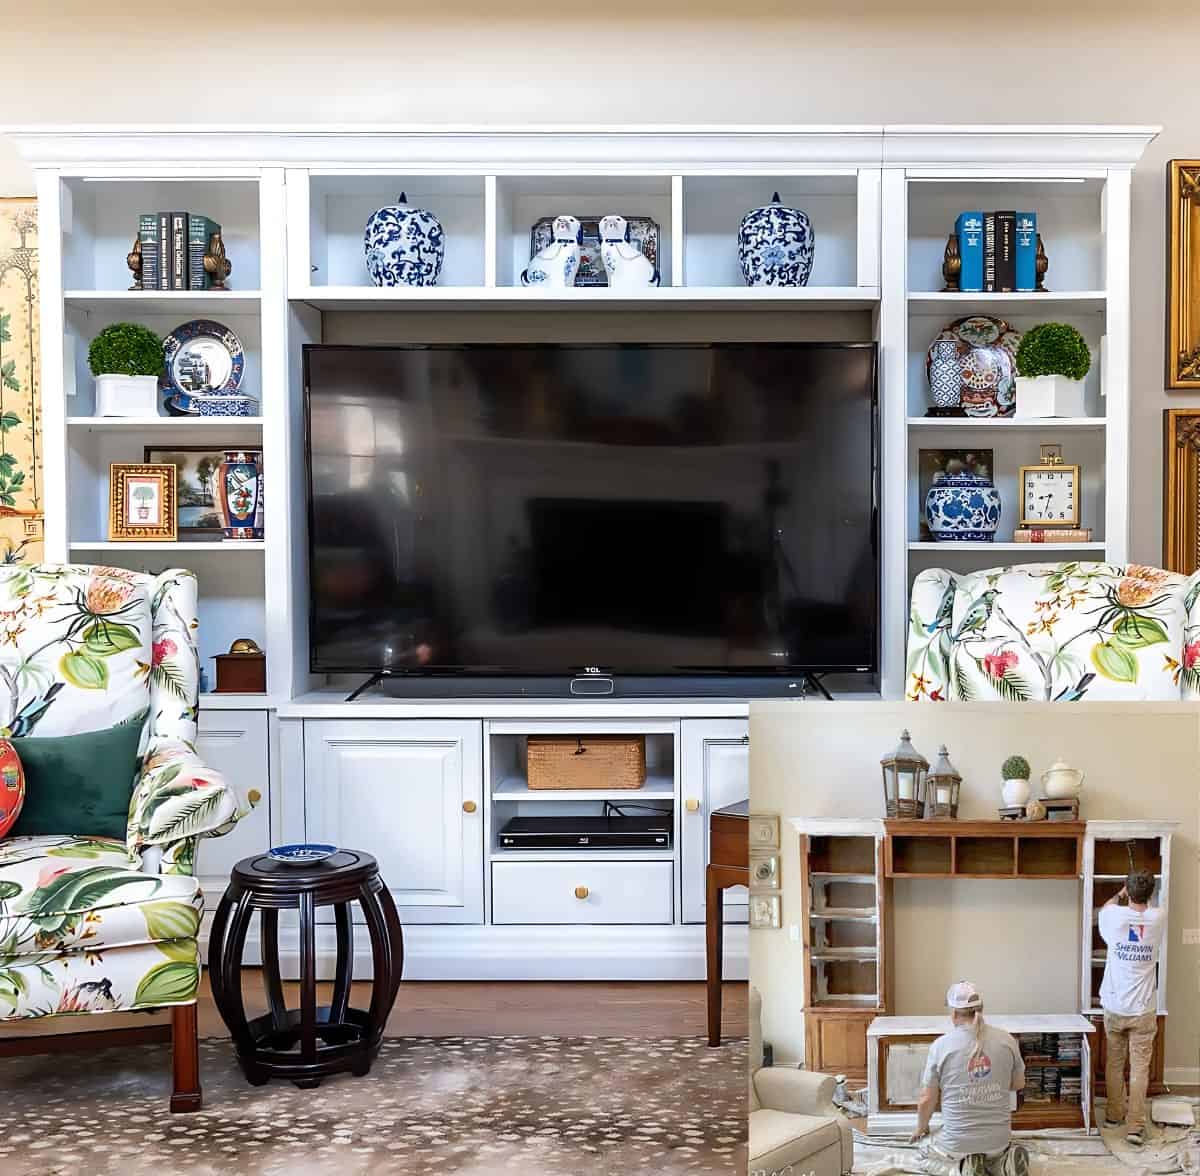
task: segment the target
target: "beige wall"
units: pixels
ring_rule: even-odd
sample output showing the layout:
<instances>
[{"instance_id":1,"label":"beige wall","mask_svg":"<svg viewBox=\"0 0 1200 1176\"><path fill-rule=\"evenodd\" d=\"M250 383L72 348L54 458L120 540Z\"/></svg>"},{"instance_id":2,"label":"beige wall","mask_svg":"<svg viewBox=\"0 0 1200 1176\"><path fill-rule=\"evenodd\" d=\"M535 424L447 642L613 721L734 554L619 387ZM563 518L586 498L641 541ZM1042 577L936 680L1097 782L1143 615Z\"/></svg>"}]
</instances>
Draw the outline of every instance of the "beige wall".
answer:
<instances>
[{"instance_id":1,"label":"beige wall","mask_svg":"<svg viewBox=\"0 0 1200 1176\"><path fill-rule=\"evenodd\" d=\"M985 14L956 0L760 0L747 6L707 0L615 0L603 6L454 0L434 5L354 0L338 6L315 0L210 0L186 18L186 32L162 48L156 25L172 8L159 0L101 4L71 0L48 4L0 0L4 49L2 121L104 122L633 122L959 122L1162 123L1166 128L1133 177L1133 556L1148 563L1160 560L1161 409L1190 400L1163 392L1164 161L1200 154L1200 89L1195 83L1200 4L1121 0L1013 1ZM31 180L10 150L0 143L0 192L27 194ZM962 60L982 14L1001 34L983 28L973 60Z\"/></svg>"},{"instance_id":2,"label":"beige wall","mask_svg":"<svg viewBox=\"0 0 1200 1176\"><path fill-rule=\"evenodd\" d=\"M803 1058L803 959L801 945L789 935L800 914L798 838L785 822L796 816L876 817L884 814L879 758L895 747L902 726L910 729L914 745L932 761L942 741L964 779L959 818L994 819L999 803L999 767L1008 754L1025 754L1036 776L1060 756L1086 773L1081 816L1093 819L1174 819L1182 823L1172 845L1172 883L1170 895L1167 1066L1175 1081L1200 1082L1200 948L1182 943L1185 928L1200 928L1200 875L1197 867L1200 820L1200 707L1190 705L1122 704L935 705L783 702L756 704L751 709L751 786L753 811L780 813L784 819L784 926L780 930L751 932L751 978L764 994L764 1032L784 1062ZM912 880L895 882L895 1015L941 1013L947 985L962 976L976 980L994 1012L1071 1012L1077 1008L1079 885L1060 881Z\"/></svg>"}]
</instances>

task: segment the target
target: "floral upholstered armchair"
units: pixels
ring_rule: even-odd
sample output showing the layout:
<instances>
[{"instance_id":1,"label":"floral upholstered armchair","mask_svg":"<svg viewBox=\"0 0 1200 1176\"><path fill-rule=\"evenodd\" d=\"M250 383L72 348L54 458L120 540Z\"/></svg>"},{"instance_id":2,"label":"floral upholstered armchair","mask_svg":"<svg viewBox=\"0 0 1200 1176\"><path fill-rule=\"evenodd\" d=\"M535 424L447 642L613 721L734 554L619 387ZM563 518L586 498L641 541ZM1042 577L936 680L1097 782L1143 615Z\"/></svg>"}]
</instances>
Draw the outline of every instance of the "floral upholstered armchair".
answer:
<instances>
[{"instance_id":1,"label":"floral upholstered armchair","mask_svg":"<svg viewBox=\"0 0 1200 1176\"><path fill-rule=\"evenodd\" d=\"M959 575L944 569L930 569L918 574L912 589L908 638L906 695L909 700L958 701L1200 700L1200 572L1189 577L1141 565L1068 562L996 568Z\"/></svg>"},{"instance_id":2,"label":"floral upholstered armchair","mask_svg":"<svg viewBox=\"0 0 1200 1176\"><path fill-rule=\"evenodd\" d=\"M204 903L192 870L197 838L227 832L242 814L221 775L203 765L195 750L199 667L196 640L197 587L193 573L173 569L156 577L115 568L44 564L0 567L0 735L11 737L20 755L20 736L62 736L136 723L141 729L138 772L131 780L127 835L124 842L66 828L58 835L0 839L0 1023L40 1017L173 1007L174 1081L172 1111L199 1108L195 1001L201 974L197 938ZM34 1053L40 1038L23 1039Z\"/></svg>"}]
</instances>

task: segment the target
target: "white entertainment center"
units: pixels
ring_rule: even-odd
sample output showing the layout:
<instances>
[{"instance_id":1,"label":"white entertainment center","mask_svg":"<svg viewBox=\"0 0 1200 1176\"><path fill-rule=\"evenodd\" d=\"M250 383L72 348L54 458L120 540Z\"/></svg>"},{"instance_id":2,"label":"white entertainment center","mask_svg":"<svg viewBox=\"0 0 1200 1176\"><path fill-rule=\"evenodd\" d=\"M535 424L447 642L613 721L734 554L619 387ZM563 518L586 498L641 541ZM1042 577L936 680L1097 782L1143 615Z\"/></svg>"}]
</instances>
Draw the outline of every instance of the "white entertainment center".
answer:
<instances>
[{"instance_id":1,"label":"white entertainment center","mask_svg":"<svg viewBox=\"0 0 1200 1176\"><path fill-rule=\"evenodd\" d=\"M203 756L264 800L231 836L203 845L199 865L211 910L236 859L281 841L330 840L374 853L401 909L410 978L702 978L704 967L704 868L709 813L748 795L746 700L401 700L371 694L347 703L348 684L309 673L302 344L314 342L833 340L879 342L881 602L878 697L902 696L909 583L922 568L944 564L958 570L1042 556L1127 559L1130 173L1156 129L1136 127L934 127L318 128L49 126L9 132L38 176L46 558L152 569L185 565L198 574L203 662L249 635L267 650L267 695L205 695L200 718ZM530 796L522 774L523 737L545 732L646 734L651 765L644 794L672 807L676 842L670 850L594 855L500 851L495 834L506 815L604 801L603 793ZM1021 330L1048 317L1079 327L1098 359L1087 379L1088 416L1055 421L926 418L925 348L943 322L976 311L999 313ZM261 398L261 418L98 418L86 359L88 342L106 324L136 320L161 333L199 316L230 324L246 345L246 387ZM145 444L262 446L267 512L262 542L136 544L107 541L108 463L141 460ZM1082 468L1083 514L1095 541L1071 547L1011 543L1015 509L1007 510L994 544L935 544L920 540L917 455L921 446L990 446L1003 499L1015 505L1017 465L1037 458L1039 441L1057 441ZM636 293L521 288L531 223L543 214L612 207L648 214L660 223L662 287ZM960 209L1036 206L1050 261L1046 294L942 294L942 248ZM201 207L223 224L231 292L129 291L125 261L142 208ZM436 288L375 288L363 267L362 230L368 214L400 193L438 213L448 233L444 271ZM791 289L746 287L736 264L738 219L776 192L811 215L818 246L810 285ZM725 932L726 976L746 975L747 934L736 925ZM734 892L727 917L745 923L745 892Z\"/></svg>"}]
</instances>

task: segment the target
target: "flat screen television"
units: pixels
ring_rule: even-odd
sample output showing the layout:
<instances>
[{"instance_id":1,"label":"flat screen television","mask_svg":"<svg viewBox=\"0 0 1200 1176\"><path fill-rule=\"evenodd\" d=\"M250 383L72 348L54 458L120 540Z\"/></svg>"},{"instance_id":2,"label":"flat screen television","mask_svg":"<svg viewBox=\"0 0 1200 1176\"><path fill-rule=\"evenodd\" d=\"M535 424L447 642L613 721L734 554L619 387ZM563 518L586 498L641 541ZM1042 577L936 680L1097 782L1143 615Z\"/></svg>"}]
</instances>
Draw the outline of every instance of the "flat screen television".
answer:
<instances>
[{"instance_id":1,"label":"flat screen television","mask_svg":"<svg viewBox=\"0 0 1200 1176\"><path fill-rule=\"evenodd\" d=\"M304 348L309 484L310 652L313 672L385 674L450 693L495 690L558 693L580 675L611 677L619 694L785 693L806 675L877 672L879 616L877 379L874 344L714 343L710 344L311 346Z\"/></svg>"}]
</instances>

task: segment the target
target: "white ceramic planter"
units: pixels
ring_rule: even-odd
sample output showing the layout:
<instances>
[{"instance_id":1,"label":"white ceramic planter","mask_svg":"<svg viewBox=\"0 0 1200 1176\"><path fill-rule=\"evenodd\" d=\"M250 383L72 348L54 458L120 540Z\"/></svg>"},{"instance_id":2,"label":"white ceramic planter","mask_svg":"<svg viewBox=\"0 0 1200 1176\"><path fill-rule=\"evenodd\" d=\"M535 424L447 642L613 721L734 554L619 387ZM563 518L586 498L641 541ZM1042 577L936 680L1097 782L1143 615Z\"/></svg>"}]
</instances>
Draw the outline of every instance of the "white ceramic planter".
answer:
<instances>
[{"instance_id":1,"label":"white ceramic planter","mask_svg":"<svg viewBox=\"0 0 1200 1176\"><path fill-rule=\"evenodd\" d=\"M1045 375L1036 377L1017 376L1016 381L1016 395L1015 414L1017 418L1039 418L1076 417L1086 415L1084 404L1084 381L1070 379L1061 375Z\"/></svg>"},{"instance_id":2,"label":"white ceramic planter","mask_svg":"<svg viewBox=\"0 0 1200 1176\"><path fill-rule=\"evenodd\" d=\"M1018 778L1005 779L1002 786L1002 797L1005 807L1025 806L1030 797L1030 787L1028 779Z\"/></svg>"},{"instance_id":3,"label":"white ceramic planter","mask_svg":"<svg viewBox=\"0 0 1200 1176\"><path fill-rule=\"evenodd\" d=\"M132 376L120 374L106 374L95 377L96 400L95 415L101 417L141 417L158 415L158 378L154 376Z\"/></svg>"}]
</instances>

